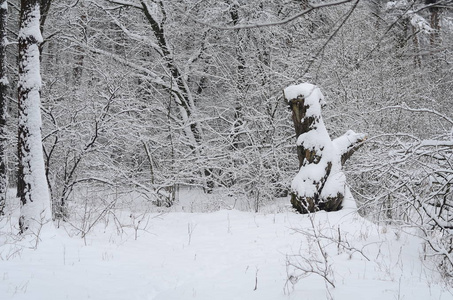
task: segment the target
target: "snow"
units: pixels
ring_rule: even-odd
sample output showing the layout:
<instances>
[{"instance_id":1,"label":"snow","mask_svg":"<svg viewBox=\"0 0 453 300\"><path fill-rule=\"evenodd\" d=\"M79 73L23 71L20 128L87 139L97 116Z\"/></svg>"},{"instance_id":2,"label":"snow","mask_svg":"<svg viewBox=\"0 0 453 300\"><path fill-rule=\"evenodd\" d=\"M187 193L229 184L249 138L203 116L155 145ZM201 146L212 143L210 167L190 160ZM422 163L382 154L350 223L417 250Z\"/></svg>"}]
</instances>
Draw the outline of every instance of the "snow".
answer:
<instances>
[{"instance_id":1,"label":"snow","mask_svg":"<svg viewBox=\"0 0 453 300\"><path fill-rule=\"evenodd\" d=\"M6 0L2 1L2 2L0 6L0 9L5 10L9 9L8 8L8 4Z\"/></svg>"},{"instance_id":2,"label":"snow","mask_svg":"<svg viewBox=\"0 0 453 300\"><path fill-rule=\"evenodd\" d=\"M453 136L451 141L437 140L423 140L420 144L420 146L424 147L428 146L441 147L453 147Z\"/></svg>"},{"instance_id":3,"label":"snow","mask_svg":"<svg viewBox=\"0 0 453 300\"><path fill-rule=\"evenodd\" d=\"M312 182L319 182L325 175L325 168L327 167L326 160L324 159L317 164L309 164L301 168L301 171L298 172L292 181L291 186L292 191L296 192L299 196L313 197L318 191L316 185Z\"/></svg>"},{"instance_id":4,"label":"snow","mask_svg":"<svg viewBox=\"0 0 453 300\"><path fill-rule=\"evenodd\" d=\"M299 146L304 146L304 148L317 150L318 153L321 149L331 144L331 141L326 128L322 120L321 119L316 128L300 135L295 143Z\"/></svg>"},{"instance_id":5,"label":"snow","mask_svg":"<svg viewBox=\"0 0 453 300\"><path fill-rule=\"evenodd\" d=\"M426 19L419 15L411 11L408 11L408 15L411 23L417 30L418 31L420 31L426 34L432 33L434 30L430 27L429 23Z\"/></svg>"},{"instance_id":6,"label":"snow","mask_svg":"<svg viewBox=\"0 0 453 300\"><path fill-rule=\"evenodd\" d=\"M281 212L255 213L226 210L204 213L188 213L176 212L144 214L146 222L139 228L136 240L131 217L139 213L115 208L109 218L94 226L85 241L73 232L84 223L64 224L54 235L42 237L37 249L11 235L10 230L17 220L15 211L7 218L0 221L0 256L1 260L0 283L0 299L75 299L117 300L132 299L174 300L195 299L246 299L250 300L327 299L329 294L336 300L375 299L383 300L404 299L418 300L435 299L453 299L452 294L442 286L436 273L428 261L423 261L421 255L421 241L410 232L408 234L390 227L377 226L363 219L352 208L333 213L320 212L310 215L300 215L288 210ZM303 257L309 258L313 266L321 267L327 266L329 279L335 284L335 288L326 285L321 276L292 267L291 264L304 268ZM326 263L323 259L317 245L317 240L329 257ZM338 238L340 232L343 247L332 241Z\"/></svg>"},{"instance_id":7,"label":"snow","mask_svg":"<svg viewBox=\"0 0 453 300\"><path fill-rule=\"evenodd\" d=\"M24 178L24 182L26 187L25 196L26 203L21 210L21 214L24 224L24 228L29 228L30 233L35 235L40 231L44 225L51 225L51 215L50 200L45 173L42 145L40 103L40 89L41 85L40 66L40 55L37 43L32 43L23 50L22 57L20 64L22 71L19 75L18 86L22 93L19 104L21 108L19 115L19 126L25 129L21 131L21 140L25 142L20 147ZM42 41L39 25L40 14L39 5L35 5L26 19L21 26L19 33L19 39L25 39L34 40L38 42Z\"/></svg>"},{"instance_id":8,"label":"snow","mask_svg":"<svg viewBox=\"0 0 453 300\"><path fill-rule=\"evenodd\" d=\"M412 26L418 31L428 34L433 32L433 30L430 26L428 21L420 15L415 12L416 11L411 10L407 10L405 13L404 17L408 18ZM391 1L387 2L386 7L385 5L386 11L398 10L403 11L409 8L411 4L412 3L408 3L408 1L404 0L400 0L396 1Z\"/></svg>"},{"instance_id":9,"label":"snow","mask_svg":"<svg viewBox=\"0 0 453 300\"><path fill-rule=\"evenodd\" d=\"M24 38L24 39L32 37L39 43L43 42L43 38L40 29L40 13L39 4L35 4L35 6L30 10L30 14L28 15L24 25L22 26L21 27L18 36L18 38Z\"/></svg>"},{"instance_id":10,"label":"snow","mask_svg":"<svg viewBox=\"0 0 453 300\"><path fill-rule=\"evenodd\" d=\"M400 9L404 9L408 7L409 3L405 0L398 0L396 1L391 1L387 2L386 7L385 5L386 10Z\"/></svg>"},{"instance_id":11,"label":"snow","mask_svg":"<svg viewBox=\"0 0 453 300\"><path fill-rule=\"evenodd\" d=\"M7 77L5 76L4 76L0 78L0 84L1 84L5 86L9 85L9 82Z\"/></svg>"},{"instance_id":12,"label":"snow","mask_svg":"<svg viewBox=\"0 0 453 300\"><path fill-rule=\"evenodd\" d=\"M25 19L21 25L18 36L20 41L28 39L35 42L30 44L26 53L21 53L24 59L20 63L23 69L23 73L19 79L18 86L23 87L23 89L38 90L41 86L40 63L39 59L40 55L38 45L43 41L40 29L40 13L39 6L37 3L31 10L26 20Z\"/></svg>"},{"instance_id":13,"label":"snow","mask_svg":"<svg viewBox=\"0 0 453 300\"><path fill-rule=\"evenodd\" d=\"M365 139L367 135L362 133L356 133L352 130L348 130L345 134L333 140L333 144L336 149L337 153L341 154L340 155L345 153L349 151L351 146L355 144L359 141Z\"/></svg>"},{"instance_id":14,"label":"snow","mask_svg":"<svg viewBox=\"0 0 453 300\"><path fill-rule=\"evenodd\" d=\"M40 69L36 67L37 63L39 67L39 49L37 44L29 45L29 49L24 56L24 62L21 62L24 71L26 75L19 78L18 85L23 87L24 89L28 89L33 90L31 89L39 90L41 86L41 80Z\"/></svg>"},{"instance_id":15,"label":"snow","mask_svg":"<svg viewBox=\"0 0 453 300\"><path fill-rule=\"evenodd\" d=\"M338 194L345 195L346 178L345 174L338 168L333 168L330 175L329 176L326 181L323 190L322 188L321 197L322 199L326 199L330 197L334 197Z\"/></svg>"},{"instance_id":16,"label":"snow","mask_svg":"<svg viewBox=\"0 0 453 300\"><path fill-rule=\"evenodd\" d=\"M10 44L8 39L6 38L8 37L4 37L2 41L0 42L2 42L2 46L5 47L9 45Z\"/></svg>"},{"instance_id":17,"label":"snow","mask_svg":"<svg viewBox=\"0 0 453 300\"><path fill-rule=\"evenodd\" d=\"M306 116L315 116L321 114L321 107L326 104L324 97L322 93L318 87L312 84L306 82L296 85L291 85L284 89L284 95L287 100L295 99L299 96L303 96L305 99L304 104L310 106L306 113Z\"/></svg>"}]
</instances>

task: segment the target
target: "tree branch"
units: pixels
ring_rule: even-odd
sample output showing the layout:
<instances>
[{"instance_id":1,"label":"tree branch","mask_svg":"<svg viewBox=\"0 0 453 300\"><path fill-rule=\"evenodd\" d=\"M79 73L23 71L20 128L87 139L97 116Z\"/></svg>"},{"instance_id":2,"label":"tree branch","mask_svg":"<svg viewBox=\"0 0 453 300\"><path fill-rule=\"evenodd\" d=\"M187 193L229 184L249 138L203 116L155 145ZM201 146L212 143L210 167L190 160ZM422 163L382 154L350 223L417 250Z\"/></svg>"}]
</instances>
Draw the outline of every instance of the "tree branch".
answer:
<instances>
[{"instance_id":1,"label":"tree branch","mask_svg":"<svg viewBox=\"0 0 453 300\"><path fill-rule=\"evenodd\" d=\"M338 1L334 1L327 3L313 4L309 4L309 8L306 9L292 16L280 21L266 23L248 24L244 25L228 26L224 26L216 25L206 22L193 18L190 14L180 9L178 9L184 16L193 21L200 24L213 28L221 30L227 30L250 29L255 28L268 27L282 25L289 23L314 10L326 7L335 6L351 2L353 0L342 0Z\"/></svg>"}]
</instances>

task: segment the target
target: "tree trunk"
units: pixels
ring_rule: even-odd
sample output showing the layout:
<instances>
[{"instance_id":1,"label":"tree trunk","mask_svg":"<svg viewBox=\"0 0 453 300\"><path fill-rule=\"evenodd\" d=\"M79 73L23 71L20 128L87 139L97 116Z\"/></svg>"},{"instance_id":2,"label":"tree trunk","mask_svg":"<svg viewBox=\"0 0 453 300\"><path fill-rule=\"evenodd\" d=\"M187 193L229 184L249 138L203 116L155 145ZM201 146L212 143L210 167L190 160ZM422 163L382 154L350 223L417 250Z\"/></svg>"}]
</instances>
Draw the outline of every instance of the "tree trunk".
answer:
<instances>
[{"instance_id":1,"label":"tree trunk","mask_svg":"<svg viewBox=\"0 0 453 300\"><path fill-rule=\"evenodd\" d=\"M203 140L203 134L200 122L191 120L196 109L195 103L191 91L174 58L167 40L164 27L166 20L166 10L162 1L156 2L162 16L162 20L158 22L148 4L144 1L140 1L143 12L150 26L159 46L168 71L171 76L171 80L175 83L175 88L172 92L184 123L190 122L190 125L183 130L190 143L190 147L196 154L200 158L204 156L204 151L202 146ZM204 180L203 189L208 193L212 192L214 185L212 178L213 170L206 166L200 173Z\"/></svg>"},{"instance_id":2,"label":"tree trunk","mask_svg":"<svg viewBox=\"0 0 453 300\"><path fill-rule=\"evenodd\" d=\"M41 79L40 72L40 57L39 44L42 40L40 29L40 0L21 0L21 6L19 40L19 71L18 94L19 118L18 133L19 166L18 193L21 203L21 212L19 222L21 233L28 232L37 233L43 225L51 221L51 205L45 173L42 145L41 129L40 96Z\"/></svg>"},{"instance_id":3,"label":"tree trunk","mask_svg":"<svg viewBox=\"0 0 453 300\"><path fill-rule=\"evenodd\" d=\"M345 175L340 169L345 162L361 144L366 136L349 131L344 135L332 141L325 127L321 114L321 108L325 103L321 91L316 86L306 83L302 84L291 86L285 89L284 96L291 109L297 140L297 151L300 170L292 182L291 203L296 210L301 213L315 212L319 210L334 211L341 209L345 193Z\"/></svg>"},{"instance_id":4,"label":"tree trunk","mask_svg":"<svg viewBox=\"0 0 453 300\"><path fill-rule=\"evenodd\" d=\"M313 185L316 186L316 192L309 195L308 194L300 195L296 192L291 192L291 203L296 210L301 213L313 212L319 210L321 201L320 196L323 187L331 171L332 165L331 161L325 165L325 167L319 164L323 155L323 147L307 147L302 143L297 142L297 152L299 163L299 168L302 172L303 166L314 165L318 165L324 175L313 180ZM297 139L302 135L307 133L312 130L316 130L316 129L320 120L321 119L311 115L307 116L307 111L310 107L310 104L305 104L305 95L299 95L297 98L291 99L288 102L292 111L292 118L294 125ZM344 197L339 197L336 199L331 199L331 210L338 210Z\"/></svg>"},{"instance_id":5,"label":"tree trunk","mask_svg":"<svg viewBox=\"0 0 453 300\"><path fill-rule=\"evenodd\" d=\"M8 11L7 0L0 0L0 215L4 215L4 209L6 202L6 194L8 185L7 176L7 163L6 159L7 137L6 120L7 122L7 100L6 95L8 86L8 82L6 74L7 70L6 65L7 30L7 23Z\"/></svg>"},{"instance_id":6,"label":"tree trunk","mask_svg":"<svg viewBox=\"0 0 453 300\"><path fill-rule=\"evenodd\" d=\"M430 15L430 26L433 30L433 31L430 35L430 40L431 46L435 46L440 44L440 8L436 6L438 0L425 0L425 4L430 5L431 5L429 9Z\"/></svg>"},{"instance_id":7,"label":"tree trunk","mask_svg":"<svg viewBox=\"0 0 453 300\"><path fill-rule=\"evenodd\" d=\"M299 95L297 98L289 100L288 102L292 111L292 118L295 130L296 135L296 139L301 135L311 130L315 121L316 120L312 117L305 118L308 106L305 105L305 98L303 95ZM315 153L306 153L306 149L303 146L299 145L297 147L297 152L299 163L299 169L304 164L305 159L309 159L309 162L313 162L314 156Z\"/></svg>"}]
</instances>

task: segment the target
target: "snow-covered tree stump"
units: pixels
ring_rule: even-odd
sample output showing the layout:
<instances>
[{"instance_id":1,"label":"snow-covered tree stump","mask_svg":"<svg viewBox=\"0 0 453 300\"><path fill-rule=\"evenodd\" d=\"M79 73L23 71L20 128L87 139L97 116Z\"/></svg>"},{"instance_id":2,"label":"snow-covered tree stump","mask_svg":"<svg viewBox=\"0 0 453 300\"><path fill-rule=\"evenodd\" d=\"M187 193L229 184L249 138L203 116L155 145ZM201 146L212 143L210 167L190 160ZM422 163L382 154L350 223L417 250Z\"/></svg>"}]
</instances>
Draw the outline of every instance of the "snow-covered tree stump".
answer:
<instances>
[{"instance_id":1,"label":"snow-covered tree stump","mask_svg":"<svg viewBox=\"0 0 453 300\"><path fill-rule=\"evenodd\" d=\"M289 86L284 91L284 96L291 110L297 138L297 152L299 160L299 172L292 181L291 188L291 203L296 210L301 213L315 212L319 210L334 211L341 209L346 187L346 178L341 169L346 161L361 145L366 138L366 134L358 134L350 130L340 137L332 141L325 127L321 114L321 109L325 104L324 97L319 88L309 83Z\"/></svg>"}]
</instances>

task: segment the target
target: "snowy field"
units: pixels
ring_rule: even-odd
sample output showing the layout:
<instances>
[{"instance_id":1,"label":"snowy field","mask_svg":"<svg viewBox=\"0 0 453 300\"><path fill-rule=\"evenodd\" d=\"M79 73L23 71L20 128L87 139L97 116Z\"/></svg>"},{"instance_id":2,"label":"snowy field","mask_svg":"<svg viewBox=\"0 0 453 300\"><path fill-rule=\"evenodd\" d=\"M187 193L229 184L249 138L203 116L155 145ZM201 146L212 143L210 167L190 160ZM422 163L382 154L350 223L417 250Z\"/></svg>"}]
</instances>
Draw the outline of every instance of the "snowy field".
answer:
<instances>
[{"instance_id":1,"label":"snowy field","mask_svg":"<svg viewBox=\"0 0 453 300\"><path fill-rule=\"evenodd\" d=\"M335 299L353 300L357 299L402 300L453 299L453 294L443 283L431 262L422 258L422 242L408 230L404 232L388 226L377 226L361 218L353 208L333 213L320 212L310 216L293 213L286 205L287 199L279 205L264 207L260 213L245 212L233 209L224 209L208 212L183 212L183 207L165 212L133 212L120 208L112 208L105 214L101 209L74 223L66 223L51 233L43 233L37 248L31 240L19 240L10 232L17 232L16 223L17 209L11 209L10 215L2 219L0 246L0 299L50 300L55 299L103 299L107 300L142 299L166 300L199 299L211 300L216 299L272 300L285 299ZM81 228L87 233L82 239Z\"/></svg>"}]
</instances>

